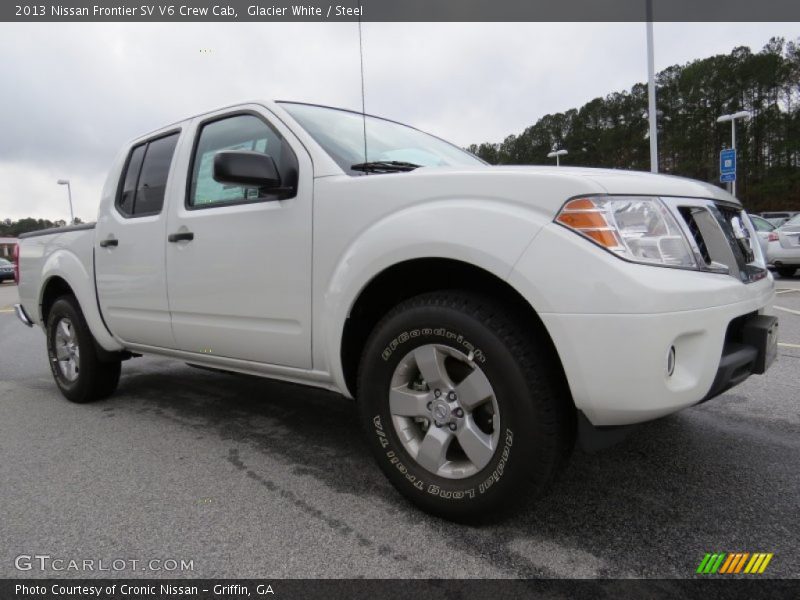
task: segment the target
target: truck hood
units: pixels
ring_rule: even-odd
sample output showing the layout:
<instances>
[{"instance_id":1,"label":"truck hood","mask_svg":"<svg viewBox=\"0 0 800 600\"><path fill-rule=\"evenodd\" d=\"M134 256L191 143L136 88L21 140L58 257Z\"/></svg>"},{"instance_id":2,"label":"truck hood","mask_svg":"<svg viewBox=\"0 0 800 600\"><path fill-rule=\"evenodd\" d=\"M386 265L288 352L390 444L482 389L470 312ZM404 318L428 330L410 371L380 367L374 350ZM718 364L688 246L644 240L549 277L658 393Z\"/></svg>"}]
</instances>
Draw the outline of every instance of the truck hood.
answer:
<instances>
[{"instance_id":1,"label":"truck hood","mask_svg":"<svg viewBox=\"0 0 800 600\"><path fill-rule=\"evenodd\" d=\"M486 166L469 167L427 167L418 169L412 172L421 174L448 173L492 173L499 176L504 173L516 175L524 174L584 182L588 180L603 188L608 194L641 195L652 195L706 198L731 202L741 205L739 201L725 190L712 184L682 177L645 172L609 169L571 167L529 166Z\"/></svg>"}]
</instances>

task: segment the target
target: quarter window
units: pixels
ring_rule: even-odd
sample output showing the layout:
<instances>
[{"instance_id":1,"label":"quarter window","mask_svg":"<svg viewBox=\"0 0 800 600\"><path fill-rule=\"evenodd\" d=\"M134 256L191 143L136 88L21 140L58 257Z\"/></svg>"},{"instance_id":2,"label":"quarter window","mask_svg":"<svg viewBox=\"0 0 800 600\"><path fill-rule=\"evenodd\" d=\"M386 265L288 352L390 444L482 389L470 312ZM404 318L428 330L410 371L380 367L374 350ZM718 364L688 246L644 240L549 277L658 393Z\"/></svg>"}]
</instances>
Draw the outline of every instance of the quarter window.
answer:
<instances>
[{"instance_id":1,"label":"quarter window","mask_svg":"<svg viewBox=\"0 0 800 600\"><path fill-rule=\"evenodd\" d=\"M259 201L269 199L285 199L295 195L297 178L297 158L284 138L266 122L253 115L245 114L230 117L208 123L201 128L193 159L188 202L189 207L199 208ZM268 154L274 160L281 178L281 187L276 190L262 190L220 183L213 178L213 166L215 154L224 150L248 150Z\"/></svg>"},{"instance_id":2,"label":"quarter window","mask_svg":"<svg viewBox=\"0 0 800 600\"><path fill-rule=\"evenodd\" d=\"M158 138L137 146L133 149L129 158L121 189L117 201L117 206L122 215L134 217L159 214L162 210L168 176L179 134L175 133L170 135Z\"/></svg>"},{"instance_id":3,"label":"quarter window","mask_svg":"<svg viewBox=\"0 0 800 600\"><path fill-rule=\"evenodd\" d=\"M117 202L118 209L123 214L129 216L133 214L134 201L136 192L138 177L145 151L146 145L143 144L134 148L131 153L128 162L121 192Z\"/></svg>"}]
</instances>

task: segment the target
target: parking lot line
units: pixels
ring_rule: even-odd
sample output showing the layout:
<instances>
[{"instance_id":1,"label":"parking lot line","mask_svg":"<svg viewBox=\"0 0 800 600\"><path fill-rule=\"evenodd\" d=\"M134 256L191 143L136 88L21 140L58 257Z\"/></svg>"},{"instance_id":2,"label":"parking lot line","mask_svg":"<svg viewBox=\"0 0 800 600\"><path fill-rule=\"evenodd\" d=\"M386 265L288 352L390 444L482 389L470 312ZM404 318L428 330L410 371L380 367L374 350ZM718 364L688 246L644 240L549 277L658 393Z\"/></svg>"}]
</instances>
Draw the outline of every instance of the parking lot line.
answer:
<instances>
[{"instance_id":1,"label":"parking lot line","mask_svg":"<svg viewBox=\"0 0 800 600\"><path fill-rule=\"evenodd\" d=\"M775 305L774 308L783 311L793 314L798 315L800 315L800 311L788 308Z\"/></svg>"},{"instance_id":2,"label":"parking lot line","mask_svg":"<svg viewBox=\"0 0 800 600\"><path fill-rule=\"evenodd\" d=\"M780 347L785 347L789 348L800 349L800 344L784 343L779 342L778 345Z\"/></svg>"}]
</instances>

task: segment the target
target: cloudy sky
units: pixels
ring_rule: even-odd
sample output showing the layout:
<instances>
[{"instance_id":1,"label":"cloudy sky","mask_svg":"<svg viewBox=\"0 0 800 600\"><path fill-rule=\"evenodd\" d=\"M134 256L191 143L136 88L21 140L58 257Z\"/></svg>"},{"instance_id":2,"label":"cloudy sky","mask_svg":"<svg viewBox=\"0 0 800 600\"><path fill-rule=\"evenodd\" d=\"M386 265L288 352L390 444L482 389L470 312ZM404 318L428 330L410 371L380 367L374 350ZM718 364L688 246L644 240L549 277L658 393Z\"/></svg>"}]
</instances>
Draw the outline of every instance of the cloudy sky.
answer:
<instances>
[{"instance_id":1,"label":"cloudy sky","mask_svg":"<svg viewBox=\"0 0 800 600\"><path fill-rule=\"evenodd\" d=\"M0 36L0 219L30 216L53 219L70 218L65 188L54 183L60 178L71 179L76 216L93 221L107 168L125 141L173 121L226 104L261 98L292 99L360 109L360 91L357 24L345 23L10 24L1 23ZM407 122L460 144L502 140L507 134L519 132L545 114L576 107L593 98L625 89L646 78L645 24L580 23L560 24L364 23L367 112ZM716 24L655 24L656 70L746 45L758 51L774 34L794 39L800 34L798 23Z\"/></svg>"}]
</instances>

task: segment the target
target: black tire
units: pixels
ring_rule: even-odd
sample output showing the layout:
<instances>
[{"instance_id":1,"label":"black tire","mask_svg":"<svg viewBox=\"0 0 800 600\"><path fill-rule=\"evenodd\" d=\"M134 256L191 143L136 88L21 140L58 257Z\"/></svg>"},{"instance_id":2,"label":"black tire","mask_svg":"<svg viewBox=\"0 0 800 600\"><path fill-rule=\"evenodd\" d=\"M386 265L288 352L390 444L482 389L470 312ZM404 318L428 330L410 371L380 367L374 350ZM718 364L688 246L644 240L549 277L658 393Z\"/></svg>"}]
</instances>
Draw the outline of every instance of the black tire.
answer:
<instances>
[{"instance_id":1,"label":"black tire","mask_svg":"<svg viewBox=\"0 0 800 600\"><path fill-rule=\"evenodd\" d=\"M493 521L523 501L528 501L544 492L562 469L574 445L575 419L573 406L565 386L553 373L557 371L544 343L538 343L515 314L489 299L471 293L454 291L427 294L413 298L397 306L376 326L367 343L360 362L357 395L360 413L370 447L382 471L401 494L425 511L447 519L464 522ZM499 412L499 440L488 463L474 474L460 478L443 477L420 465L400 440L390 413L389 391L396 367L407 359L411 350L429 346L453 348L470 356L489 381ZM422 437L434 425L423 426Z\"/></svg>"},{"instance_id":2,"label":"black tire","mask_svg":"<svg viewBox=\"0 0 800 600\"><path fill-rule=\"evenodd\" d=\"M96 344L76 299L69 294L57 299L52 306L48 316L46 333L49 364L54 378L62 394L69 400L76 403L86 403L109 397L116 389L120 378L121 360L101 361L98 355ZM79 355L77 377L71 381L62 371L57 361L56 352L56 329L65 318L74 332Z\"/></svg>"},{"instance_id":3,"label":"black tire","mask_svg":"<svg viewBox=\"0 0 800 600\"><path fill-rule=\"evenodd\" d=\"M777 267L777 271L782 278L792 278L797 271L797 267Z\"/></svg>"}]
</instances>

